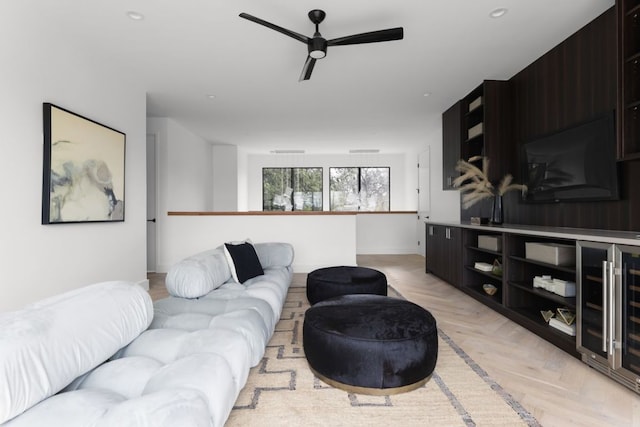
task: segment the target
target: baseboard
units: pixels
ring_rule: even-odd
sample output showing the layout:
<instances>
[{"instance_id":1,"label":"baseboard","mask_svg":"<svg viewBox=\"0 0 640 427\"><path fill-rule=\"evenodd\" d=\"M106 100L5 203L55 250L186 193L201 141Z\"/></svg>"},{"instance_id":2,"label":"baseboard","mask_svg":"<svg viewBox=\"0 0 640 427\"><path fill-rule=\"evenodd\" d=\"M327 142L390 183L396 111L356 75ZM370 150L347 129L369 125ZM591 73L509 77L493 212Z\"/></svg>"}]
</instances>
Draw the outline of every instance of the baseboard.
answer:
<instances>
[{"instance_id":1,"label":"baseboard","mask_svg":"<svg viewBox=\"0 0 640 427\"><path fill-rule=\"evenodd\" d=\"M149 281L148 279L146 279L136 282L137 285L141 286L144 290L149 291L150 286Z\"/></svg>"},{"instance_id":2,"label":"baseboard","mask_svg":"<svg viewBox=\"0 0 640 427\"><path fill-rule=\"evenodd\" d=\"M413 247L381 247L357 248L357 255L378 255L382 254L387 255L408 255L419 254L419 250L417 246Z\"/></svg>"}]
</instances>

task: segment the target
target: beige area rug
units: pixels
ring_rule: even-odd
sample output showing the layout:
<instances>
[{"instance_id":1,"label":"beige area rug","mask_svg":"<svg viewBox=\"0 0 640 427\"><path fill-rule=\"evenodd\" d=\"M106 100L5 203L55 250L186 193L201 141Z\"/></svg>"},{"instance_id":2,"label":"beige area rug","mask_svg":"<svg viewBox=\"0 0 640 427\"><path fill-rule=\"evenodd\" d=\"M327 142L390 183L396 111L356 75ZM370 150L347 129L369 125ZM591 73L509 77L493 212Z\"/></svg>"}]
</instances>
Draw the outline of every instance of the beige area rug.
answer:
<instances>
[{"instance_id":1,"label":"beige area rug","mask_svg":"<svg viewBox=\"0 0 640 427\"><path fill-rule=\"evenodd\" d=\"M309 307L305 287L291 287L279 322L261 363L252 369L246 386L241 392L226 424L227 427L238 426L385 426L540 426L535 418L497 384L461 349L439 329L439 354L434 374L424 386L408 393L386 396L370 396L350 393L328 386L313 375L308 366L303 352L302 331L305 310ZM388 295L401 297L391 287Z\"/></svg>"}]
</instances>

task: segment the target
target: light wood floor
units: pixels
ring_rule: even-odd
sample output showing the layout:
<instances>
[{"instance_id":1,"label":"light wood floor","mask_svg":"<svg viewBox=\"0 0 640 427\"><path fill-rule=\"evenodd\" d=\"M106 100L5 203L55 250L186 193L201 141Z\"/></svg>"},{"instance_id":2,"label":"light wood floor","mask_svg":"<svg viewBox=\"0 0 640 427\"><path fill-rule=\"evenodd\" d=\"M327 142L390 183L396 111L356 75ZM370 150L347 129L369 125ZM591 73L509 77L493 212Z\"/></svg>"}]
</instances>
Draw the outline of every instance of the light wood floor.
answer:
<instances>
[{"instance_id":1,"label":"light wood floor","mask_svg":"<svg viewBox=\"0 0 640 427\"><path fill-rule=\"evenodd\" d=\"M640 426L640 396L622 386L551 344L483 305L440 279L424 272L424 257L417 255L361 255L357 257L358 265L375 268L386 273L389 283L405 297L430 311L436 319L439 327L449 336L499 384L529 411L544 427L563 426ZM165 296L164 275L150 274L150 295L155 299ZM294 285L304 286L306 274L294 274Z\"/></svg>"}]
</instances>

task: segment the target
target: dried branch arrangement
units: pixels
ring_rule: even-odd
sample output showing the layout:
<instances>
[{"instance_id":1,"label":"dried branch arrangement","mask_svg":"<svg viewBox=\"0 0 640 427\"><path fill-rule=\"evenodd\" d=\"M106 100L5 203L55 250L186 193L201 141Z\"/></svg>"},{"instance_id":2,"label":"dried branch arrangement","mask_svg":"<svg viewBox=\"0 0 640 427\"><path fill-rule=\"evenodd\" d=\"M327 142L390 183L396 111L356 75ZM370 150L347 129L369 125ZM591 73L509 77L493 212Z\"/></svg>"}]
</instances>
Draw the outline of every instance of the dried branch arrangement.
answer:
<instances>
[{"instance_id":1,"label":"dried branch arrangement","mask_svg":"<svg viewBox=\"0 0 640 427\"><path fill-rule=\"evenodd\" d=\"M457 162L456 169L462 174L453 181L453 186L459 188L460 191L465 193L462 199L462 204L465 209L484 199L493 197L496 195L502 196L509 191L518 190L524 192L528 191L526 185L512 183L513 179L512 175L508 174L504 176L496 188L488 179L489 165L489 158L481 156L475 156L466 161L461 159ZM482 170L472 163L482 159Z\"/></svg>"}]
</instances>

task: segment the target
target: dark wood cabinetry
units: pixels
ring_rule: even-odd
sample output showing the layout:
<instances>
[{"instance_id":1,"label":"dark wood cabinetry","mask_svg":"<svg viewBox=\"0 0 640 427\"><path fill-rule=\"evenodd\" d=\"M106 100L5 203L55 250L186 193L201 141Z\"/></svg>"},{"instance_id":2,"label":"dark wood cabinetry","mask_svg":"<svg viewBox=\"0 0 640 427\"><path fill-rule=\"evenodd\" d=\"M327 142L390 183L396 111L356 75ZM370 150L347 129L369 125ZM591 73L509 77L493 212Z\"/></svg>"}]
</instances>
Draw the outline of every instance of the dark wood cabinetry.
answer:
<instances>
[{"instance_id":1,"label":"dark wood cabinetry","mask_svg":"<svg viewBox=\"0 0 640 427\"><path fill-rule=\"evenodd\" d=\"M512 319L542 337L568 352L576 355L576 343L575 336L570 336L551 327L542 318L541 311L551 311L555 313L558 308L566 308L576 313L576 297L564 297L543 289L533 287L533 279L537 276L550 276L555 278L576 283L576 265L562 266L531 260L526 257L525 242L537 242L575 246L575 240L554 239L514 234L506 235L509 254L506 262L509 266L507 275L505 279L508 290L505 305L513 314Z\"/></svg>"},{"instance_id":2,"label":"dark wood cabinetry","mask_svg":"<svg viewBox=\"0 0 640 427\"><path fill-rule=\"evenodd\" d=\"M640 0L617 0L618 48L618 127L619 155L622 160L635 159L640 158Z\"/></svg>"},{"instance_id":3,"label":"dark wood cabinetry","mask_svg":"<svg viewBox=\"0 0 640 427\"><path fill-rule=\"evenodd\" d=\"M455 265L451 252L447 252L446 246L433 236L427 236L427 243L431 237L433 247L427 246L427 270L454 285L478 301L497 311L577 358L576 337L562 332L548 325L542 316L541 311L556 312L558 308L566 308L576 313L576 298L562 296L533 286L534 276L545 276L576 283L576 265L562 266L537 261L527 258L526 249L526 242L540 242L548 244L559 244L575 246L575 240L505 232L493 227L457 227L434 224L427 224L428 235L430 230L436 234L444 234L444 229L450 229L449 234L459 236L462 242L460 249L462 260L458 265L461 275L458 284L446 279L447 273L433 272L432 261L442 269L445 262ZM501 270L483 271L477 267L476 262L493 265L496 260L500 264ZM490 248L479 244L479 236L491 238L499 242L497 247ZM484 284L494 285L497 289L493 295L489 295L483 288Z\"/></svg>"},{"instance_id":4,"label":"dark wood cabinetry","mask_svg":"<svg viewBox=\"0 0 640 427\"><path fill-rule=\"evenodd\" d=\"M463 230L463 278L461 286L465 292L494 309L502 312L504 294L503 278L504 270L501 275L496 271L483 271L476 268L476 263L481 263L492 265L496 261L502 264L502 248L497 250L480 247L478 243L478 236L489 236L493 237L502 243L503 239L502 233L496 233L484 231L470 230ZM489 295L483 288L484 284L494 285L497 289L495 294Z\"/></svg>"},{"instance_id":5,"label":"dark wood cabinetry","mask_svg":"<svg viewBox=\"0 0 640 427\"><path fill-rule=\"evenodd\" d=\"M426 272L431 273L441 278L454 286L459 286L461 274L461 247L462 230L458 227L454 227L439 225L427 224L426 229Z\"/></svg>"},{"instance_id":6,"label":"dark wood cabinetry","mask_svg":"<svg viewBox=\"0 0 640 427\"><path fill-rule=\"evenodd\" d=\"M462 99L463 119L463 142L461 152L463 158L467 160L475 156L487 156L491 162L489 177L492 181L500 178L506 173L511 161L511 151L509 147L513 145L510 140L512 129L510 115L511 110L510 105L509 84L505 81L487 80Z\"/></svg>"},{"instance_id":7,"label":"dark wood cabinetry","mask_svg":"<svg viewBox=\"0 0 640 427\"><path fill-rule=\"evenodd\" d=\"M460 174L456 170L457 161L461 158L462 130L462 102L460 100L442 114L443 136L443 190L455 190L452 184L454 179Z\"/></svg>"},{"instance_id":8,"label":"dark wood cabinetry","mask_svg":"<svg viewBox=\"0 0 640 427\"><path fill-rule=\"evenodd\" d=\"M461 158L467 160L475 156L487 156L491 159L490 179L497 180L505 174L515 172L507 170L512 159L512 145L510 140L512 130L510 117L511 105L508 81L486 80L480 85L443 113L443 190L453 189L451 183L459 174L455 169L456 161Z\"/></svg>"}]
</instances>

